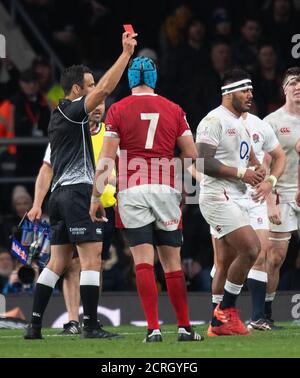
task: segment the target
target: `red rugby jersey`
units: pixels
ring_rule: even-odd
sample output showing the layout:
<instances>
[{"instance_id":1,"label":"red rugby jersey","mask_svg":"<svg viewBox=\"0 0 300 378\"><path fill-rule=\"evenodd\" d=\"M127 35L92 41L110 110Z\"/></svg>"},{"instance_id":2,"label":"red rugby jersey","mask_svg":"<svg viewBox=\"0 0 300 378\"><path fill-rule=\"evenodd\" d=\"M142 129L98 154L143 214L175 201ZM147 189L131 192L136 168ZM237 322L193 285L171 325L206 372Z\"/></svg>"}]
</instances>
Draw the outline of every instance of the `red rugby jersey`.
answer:
<instances>
[{"instance_id":1,"label":"red rugby jersey","mask_svg":"<svg viewBox=\"0 0 300 378\"><path fill-rule=\"evenodd\" d=\"M105 120L106 128L106 136L118 136L120 139L120 151L118 170L118 190L120 191L129 187L146 184L164 184L174 187L174 166L173 162L174 154L177 138L184 135L192 135L184 112L180 106L161 96L154 94L133 94L112 105L109 109Z\"/></svg>"}]
</instances>

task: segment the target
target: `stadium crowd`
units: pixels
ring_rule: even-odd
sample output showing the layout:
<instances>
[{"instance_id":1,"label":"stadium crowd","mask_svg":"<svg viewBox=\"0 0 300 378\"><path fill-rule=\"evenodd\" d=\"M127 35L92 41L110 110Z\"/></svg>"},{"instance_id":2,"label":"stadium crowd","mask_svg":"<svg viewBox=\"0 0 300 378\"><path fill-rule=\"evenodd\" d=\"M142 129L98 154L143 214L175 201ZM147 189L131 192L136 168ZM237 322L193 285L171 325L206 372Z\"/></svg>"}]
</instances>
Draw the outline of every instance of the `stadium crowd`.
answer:
<instances>
[{"instance_id":1,"label":"stadium crowd","mask_svg":"<svg viewBox=\"0 0 300 378\"><path fill-rule=\"evenodd\" d=\"M281 84L283 72L289 67L299 65L299 60L291 56L291 36L299 32L300 2L285 0L262 1L258 0L197 2L191 1L164 1L153 4L144 13L142 2L126 0L76 0L71 2L54 0L23 0L22 4L32 20L66 66L83 63L90 67L97 77L101 76L114 61L119 51L119 38L122 24L131 22L138 33L139 48L137 55L149 56L156 62L158 70L157 92L179 104L187 114L187 118L194 135L201 119L211 110L221 103L221 82L225 71L236 66L244 68L252 77L254 98L252 112L262 118L279 108L285 102ZM0 69L6 72L8 80L0 83L0 138L23 137L45 138L52 109L64 95L59 83L60 73L51 71L50 57L45 56L35 37L22 21L17 19L22 31L36 53L36 58L25 71L19 72L15 63L8 58L0 61ZM0 292L21 292L33 289L19 283L17 274L18 266L10 254L10 236L16 232L16 227L26 211L31 208L34 192L34 184L15 185L0 183ZM211 281L209 273L213 263L213 256L209 228L196 204L183 206L183 228L184 242L181 250L183 267L188 285L188 290L209 292ZM109 257L104 266L103 291L136 290L134 264L127 245L116 229ZM46 145L0 147L0 177L35 177L42 163ZM293 233L287 258L282 268L282 274L279 289L298 289L300 284L299 242L297 233ZM130 93L125 76L116 89L106 101L106 108ZM161 266L157 260L155 265L158 290L165 290L166 286ZM48 213L47 201L43 209L45 219ZM3 1L8 8L10 1Z\"/></svg>"}]
</instances>

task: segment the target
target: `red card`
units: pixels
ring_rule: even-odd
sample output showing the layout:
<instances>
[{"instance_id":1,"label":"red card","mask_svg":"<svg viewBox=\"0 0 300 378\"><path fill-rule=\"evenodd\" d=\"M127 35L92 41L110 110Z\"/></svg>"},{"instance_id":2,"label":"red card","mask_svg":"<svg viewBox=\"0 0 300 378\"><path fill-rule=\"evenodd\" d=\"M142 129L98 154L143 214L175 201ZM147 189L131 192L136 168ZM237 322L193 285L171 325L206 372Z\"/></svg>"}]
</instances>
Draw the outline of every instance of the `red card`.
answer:
<instances>
[{"instance_id":1,"label":"red card","mask_svg":"<svg viewBox=\"0 0 300 378\"><path fill-rule=\"evenodd\" d=\"M132 25L130 24L124 24L123 26L125 31L133 34L135 33Z\"/></svg>"}]
</instances>

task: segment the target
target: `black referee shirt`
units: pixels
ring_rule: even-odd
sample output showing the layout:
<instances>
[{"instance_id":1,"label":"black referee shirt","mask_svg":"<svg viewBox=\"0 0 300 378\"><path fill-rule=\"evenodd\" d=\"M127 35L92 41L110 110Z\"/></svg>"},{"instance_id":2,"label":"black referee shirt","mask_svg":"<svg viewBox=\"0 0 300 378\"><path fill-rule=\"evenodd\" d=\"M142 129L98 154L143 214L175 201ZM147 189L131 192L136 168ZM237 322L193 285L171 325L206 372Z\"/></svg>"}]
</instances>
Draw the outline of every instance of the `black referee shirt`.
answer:
<instances>
[{"instance_id":1,"label":"black referee shirt","mask_svg":"<svg viewBox=\"0 0 300 378\"><path fill-rule=\"evenodd\" d=\"M86 113L84 105L85 97L81 97L72 101L65 99L61 100L57 108L53 111L48 128L48 133L51 149L51 163L53 171L52 191L59 186L64 185L70 185L84 183L89 184L93 184L94 174L95 170L92 145L89 128L88 117Z\"/></svg>"}]
</instances>

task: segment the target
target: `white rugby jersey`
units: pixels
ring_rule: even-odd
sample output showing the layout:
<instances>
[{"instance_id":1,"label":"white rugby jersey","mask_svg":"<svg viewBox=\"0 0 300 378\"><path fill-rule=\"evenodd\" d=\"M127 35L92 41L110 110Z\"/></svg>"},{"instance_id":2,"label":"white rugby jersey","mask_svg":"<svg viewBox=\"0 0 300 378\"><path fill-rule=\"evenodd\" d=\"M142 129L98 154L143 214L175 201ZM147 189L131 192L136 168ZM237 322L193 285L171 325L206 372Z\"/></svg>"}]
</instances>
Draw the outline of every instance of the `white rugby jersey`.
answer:
<instances>
[{"instance_id":1,"label":"white rugby jersey","mask_svg":"<svg viewBox=\"0 0 300 378\"><path fill-rule=\"evenodd\" d=\"M279 201L283 203L295 201L295 196L298 186L298 168L299 156L295 148L295 146L300 137L300 117L286 112L283 107L268 115L264 120L271 125L286 155L286 166L283 174L278 180L275 191L279 196Z\"/></svg>"},{"instance_id":2,"label":"white rugby jersey","mask_svg":"<svg viewBox=\"0 0 300 378\"><path fill-rule=\"evenodd\" d=\"M196 139L196 143L205 143L217 147L215 158L225 165L233 167L247 167L249 161L251 145L251 139L250 134L245 125L240 118L236 116L226 108L221 105L217 108L211 111L206 117L202 119L197 129ZM201 200L209 198L213 200L226 200L229 198L237 199L246 192L246 185L241 181L237 179L228 179L216 178L205 175L201 183Z\"/></svg>"},{"instance_id":3,"label":"white rugby jersey","mask_svg":"<svg viewBox=\"0 0 300 378\"><path fill-rule=\"evenodd\" d=\"M248 112L245 120L246 126L249 131L251 135L251 144L253 148L255 154L260 163L262 164L264 157L265 152L269 153L279 146L279 142L271 126L266 122L262 120L258 117Z\"/></svg>"},{"instance_id":4,"label":"white rugby jersey","mask_svg":"<svg viewBox=\"0 0 300 378\"><path fill-rule=\"evenodd\" d=\"M262 120L258 117L250 113L247 113L246 119L242 119L242 122L244 122L251 135L251 144L254 152L258 161L262 164L264 157L265 152L269 153L279 146L279 142L271 126L266 122ZM249 184L247 184L248 194L250 195L254 190Z\"/></svg>"}]
</instances>

